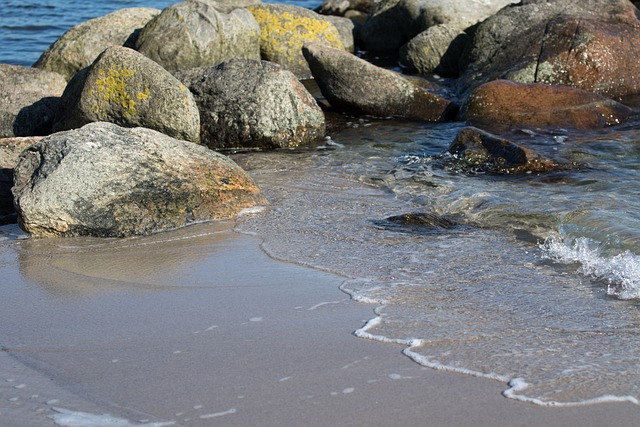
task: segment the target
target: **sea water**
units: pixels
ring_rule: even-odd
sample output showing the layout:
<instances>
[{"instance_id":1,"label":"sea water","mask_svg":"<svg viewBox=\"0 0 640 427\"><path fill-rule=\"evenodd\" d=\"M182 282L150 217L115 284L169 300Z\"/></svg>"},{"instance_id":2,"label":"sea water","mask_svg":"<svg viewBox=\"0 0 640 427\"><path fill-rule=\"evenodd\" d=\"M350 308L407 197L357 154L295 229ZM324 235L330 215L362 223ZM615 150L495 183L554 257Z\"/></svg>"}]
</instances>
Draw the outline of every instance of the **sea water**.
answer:
<instances>
[{"instance_id":1,"label":"sea water","mask_svg":"<svg viewBox=\"0 0 640 427\"><path fill-rule=\"evenodd\" d=\"M639 279L640 221L640 121L592 133L564 130L513 129L510 137L573 167L568 171L518 176L488 174L461 168L445 151L463 123L433 124L411 123L392 120L346 117L346 126L331 133L325 144L308 150L237 154L233 156L261 185L270 202L269 210L240 218L237 230L262 237L264 249L273 257L341 274L346 278L341 289L363 304L371 304L376 314L364 325L353 325L358 337L405 345L405 355L425 366L503 381L505 396L542 405L574 405L613 401L639 402L640 396L640 283ZM166 7L173 1L8 1L0 1L3 13L0 19L0 63L31 65L51 42L72 25L123 7ZM457 225L447 228L401 225L386 221L387 217L416 212L443 216ZM321 2L299 0L284 2L313 8ZM14 239L18 232L0 237Z\"/></svg>"}]
</instances>

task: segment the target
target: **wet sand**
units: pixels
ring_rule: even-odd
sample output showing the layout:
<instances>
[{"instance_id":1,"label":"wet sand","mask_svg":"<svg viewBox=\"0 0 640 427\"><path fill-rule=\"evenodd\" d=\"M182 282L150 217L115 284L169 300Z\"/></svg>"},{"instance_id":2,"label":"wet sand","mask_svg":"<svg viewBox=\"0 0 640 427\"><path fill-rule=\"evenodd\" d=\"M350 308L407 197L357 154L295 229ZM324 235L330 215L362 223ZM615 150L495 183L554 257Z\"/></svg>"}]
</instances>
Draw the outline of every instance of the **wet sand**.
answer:
<instances>
[{"instance_id":1,"label":"wet sand","mask_svg":"<svg viewBox=\"0 0 640 427\"><path fill-rule=\"evenodd\" d=\"M0 346L0 426L54 426L55 408L125 418L132 423L173 422L178 426L378 426L401 425L456 426L633 426L640 420L640 407L632 404L604 404L572 408L544 408L507 399L500 394L507 386L497 382L422 368L401 354L402 347L355 338L352 332L374 316L373 306L355 303L339 290L343 277L271 259L260 250L258 239L232 232L232 223L199 224L195 227L143 238L116 240L29 240L0 246Z\"/></svg>"}]
</instances>

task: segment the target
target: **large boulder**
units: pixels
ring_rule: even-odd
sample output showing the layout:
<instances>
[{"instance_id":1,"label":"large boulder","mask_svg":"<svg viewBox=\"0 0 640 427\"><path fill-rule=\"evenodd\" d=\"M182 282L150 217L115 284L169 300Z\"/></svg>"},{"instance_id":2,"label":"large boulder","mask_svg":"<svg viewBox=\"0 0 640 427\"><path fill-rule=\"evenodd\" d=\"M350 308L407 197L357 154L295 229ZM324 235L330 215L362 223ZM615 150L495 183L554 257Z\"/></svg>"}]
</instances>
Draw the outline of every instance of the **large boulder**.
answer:
<instances>
[{"instance_id":1,"label":"large boulder","mask_svg":"<svg viewBox=\"0 0 640 427\"><path fill-rule=\"evenodd\" d=\"M88 123L102 121L111 122L126 127L134 127L141 126L157 130L170 136L195 142L199 141L199 112L194 99L187 87L152 60L129 48L113 46L105 51L91 66L78 73L69 83L64 93L62 101L63 106L54 125L54 131L66 130L80 127Z\"/></svg>"},{"instance_id":2,"label":"large boulder","mask_svg":"<svg viewBox=\"0 0 640 427\"><path fill-rule=\"evenodd\" d=\"M632 109L608 98L584 90L563 86L554 86L538 83L526 84L503 80L496 80L480 86L471 93L461 110L461 118L476 126L485 128L516 127L528 127L549 128L560 127L583 128L600 128L624 122L635 113Z\"/></svg>"},{"instance_id":3,"label":"large boulder","mask_svg":"<svg viewBox=\"0 0 640 427\"><path fill-rule=\"evenodd\" d=\"M453 156L451 160L460 164L463 169L472 172L487 172L503 174L543 172L566 168L567 166L541 156L531 149L519 145L509 140L492 134L474 127L464 127L458 134L447 150Z\"/></svg>"},{"instance_id":4,"label":"large boulder","mask_svg":"<svg viewBox=\"0 0 640 427\"><path fill-rule=\"evenodd\" d=\"M3 218L10 214L14 213L13 198L11 191L13 184L13 174L15 167L18 162L19 157L23 150L40 141L43 137L37 136L35 137L27 137L5 138L0 139L0 224L5 222Z\"/></svg>"},{"instance_id":5,"label":"large boulder","mask_svg":"<svg viewBox=\"0 0 640 427\"><path fill-rule=\"evenodd\" d=\"M463 58L463 74L459 91L464 92L481 83L501 78L527 83L535 82L573 86L615 98L640 92L640 62L628 59L640 57L640 25L637 8L627 0L529 0L503 9L479 25Z\"/></svg>"},{"instance_id":6,"label":"large boulder","mask_svg":"<svg viewBox=\"0 0 640 427\"><path fill-rule=\"evenodd\" d=\"M450 118L455 112L455 105L450 101L429 92L414 82L395 72L378 67L347 52L317 43L310 43L302 49L315 79L323 95L334 108L351 114L384 117L394 117L420 121L441 121Z\"/></svg>"},{"instance_id":7,"label":"large boulder","mask_svg":"<svg viewBox=\"0 0 640 427\"><path fill-rule=\"evenodd\" d=\"M227 60L238 57L260 59L260 28L250 12L242 8L233 8L226 4L212 1L188 0L173 5L165 9L142 29L136 43L136 50L157 62L170 72L198 67L215 66Z\"/></svg>"},{"instance_id":8,"label":"large boulder","mask_svg":"<svg viewBox=\"0 0 640 427\"><path fill-rule=\"evenodd\" d=\"M360 32L360 41L365 50L377 52L395 52L403 45L418 34L435 25L448 24L458 32L487 18L506 5L511 3L515 0L459 0L455 1L445 0L382 0L374 4L370 15Z\"/></svg>"},{"instance_id":9,"label":"large boulder","mask_svg":"<svg viewBox=\"0 0 640 427\"><path fill-rule=\"evenodd\" d=\"M316 12L325 15L345 17L355 22L364 23L377 0L325 0L322 4L315 9Z\"/></svg>"},{"instance_id":10,"label":"large boulder","mask_svg":"<svg viewBox=\"0 0 640 427\"><path fill-rule=\"evenodd\" d=\"M34 65L34 67L57 72L65 76L67 81L79 70L89 65L107 48L113 45L125 45L132 48L140 29L146 25L148 21L160 13L160 10L149 8L126 8L86 22L78 25L67 31L44 52Z\"/></svg>"},{"instance_id":11,"label":"large boulder","mask_svg":"<svg viewBox=\"0 0 640 427\"><path fill-rule=\"evenodd\" d=\"M74 236L83 235L120 237L158 232L206 220L233 217L245 208L266 203L258 189L246 173L231 160L201 145L175 139L150 129L140 128L126 129L110 123L92 123L80 129L53 134L23 152L15 170L15 183L13 190L20 227L34 236Z\"/></svg>"},{"instance_id":12,"label":"large boulder","mask_svg":"<svg viewBox=\"0 0 640 427\"><path fill-rule=\"evenodd\" d=\"M273 63L246 59L238 59L224 63L217 67L204 68L190 70L178 75L193 93L201 113L201 142L214 149L247 148L290 148L309 144L323 137L325 129L324 114L311 95L292 73Z\"/></svg>"},{"instance_id":13,"label":"large boulder","mask_svg":"<svg viewBox=\"0 0 640 427\"><path fill-rule=\"evenodd\" d=\"M248 8L253 14L260 26L260 47L262 59L277 63L294 73L298 78L308 78L311 74L307 63L301 52L303 45L307 43L317 41L341 49L345 49L345 45L353 41L343 41L340 31L327 18L312 11L298 6L264 4L257 6L253 6Z\"/></svg>"},{"instance_id":14,"label":"large boulder","mask_svg":"<svg viewBox=\"0 0 640 427\"><path fill-rule=\"evenodd\" d=\"M61 74L27 67L0 64L0 137L43 135L50 133L52 124L60 103L60 98L66 86L66 80Z\"/></svg>"}]
</instances>

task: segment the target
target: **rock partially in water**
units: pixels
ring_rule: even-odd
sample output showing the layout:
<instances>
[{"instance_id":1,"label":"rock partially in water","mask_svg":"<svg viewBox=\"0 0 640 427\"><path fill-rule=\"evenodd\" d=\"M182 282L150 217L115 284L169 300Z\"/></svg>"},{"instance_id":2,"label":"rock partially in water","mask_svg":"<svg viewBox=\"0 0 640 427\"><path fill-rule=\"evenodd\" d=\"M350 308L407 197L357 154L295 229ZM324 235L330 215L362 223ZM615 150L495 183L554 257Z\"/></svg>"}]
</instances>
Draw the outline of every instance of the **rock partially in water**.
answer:
<instances>
[{"instance_id":1,"label":"rock partially in water","mask_svg":"<svg viewBox=\"0 0 640 427\"><path fill-rule=\"evenodd\" d=\"M148 23L142 30L136 44L136 50L158 63L171 72L199 67L215 66L234 57L260 59L260 47L259 42L260 30L256 21L245 8L232 8L227 4L219 4L213 1L190 0L177 3L164 9L162 13Z\"/></svg>"},{"instance_id":2,"label":"rock partially in water","mask_svg":"<svg viewBox=\"0 0 640 427\"><path fill-rule=\"evenodd\" d=\"M420 232L449 229L459 224L450 219L433 213L420 212L411 213L388 217L383 221L374 221L375 226L393 231L401 231Z\"/></svg>"},{"instance_id":3,"label":"rock partially in water","mask_svg":"<svg viewBox=\"0 0 640 427\"><path fill-rule=\"evenodd\" d=\"M264 4L248 8L253 14L260 26L260 47L262 59L277 63L292 72L299 78L309 78L311 74L309 67L301 51L304 44L312 42L318 42L344 50L349 44L353 44L353 37L349 40L343 40L341 33L331 21L326 17L304 8L296 6L268 4Z\"/></svg>"},{"instance_id":4,"label":"rock partially in water","mask_svg":"<svg viewBox=\"0 0 640 427\"><path fill-rule=\"evenodd\" d=\"M65 76L68 81L75 73L91 64L104 50L111 46L116 45L133 47L139 31L150 20L160 13L160 10L149 8L126 8L111 13L104 16L89 20L70 29L54 42L41 56L34 65L34 67L56 72Z\"/></svg>"},{"instance_id":5,"label":"rock partially in water","mask_svg":"<svg viewBox=\"0 0 640 427\"><path fill-rule=\"evenodd\" d=\"M464 167L474 171L481 171L505 174L513 173L544 172L566 168L566 166L552 160L543 157L528 148L520 146L508 140L474 127L466 127L461 129L447 151L453 155L456 161L461 163Z\"/></svg>"},{"instance_id":6,"label":"rock partially in water","mask_svg":"<svg viewBox=\"0 0 640 427\"><path fill-rule=\"evenodd\" d=\"M60 105L60 98L66 86L66 81L64 77L57 73L28 67L0 64L0 137L45 135L49 134L57 111Z\"/></svg>"},{"instance_id":7,"label":"rock partially in water","mask_svg":"<svg viewBox=\"0 0 640 427\"><path fill-rule=\"evenodd\" d=\"M201 113L201 142L213 149L260 148L291 148L308 145L324 137L325 129L325 119L322 111L312 96L291 72L271 62L245 59L237 59L222 64L217 67L194 69L177 75L190 89L195 98Z\"/></svg>"},{"instance_id":8,"label":"rock partially in water","mask_svg":"<svg viewBox=\"0 0 640 427\"><path fill-rule=\"evenodd\" d=\"M13 176L15 167L18 162L19 157L23 150L40 141L44 137L18 137L14 138L4 138L0 139L0 224L7 221L2 219L14 213L14 208L13 197L11 190L13 183Z\"/></svg>"},{"instance_id":9,"label":"rock partially in water","mask_svg":"<svg viewBox=\"0 0 640 427\"><path fill-rule=\"evenodd\" d=\"M636 113L633 109L605 97L576 88L542 84L526 84L505 80L495 80L479 87L473 91L461 109L461 118L476 126L487 129L499 129L505 127L537 127L544 128L565 127L582 129L603 127L622 123Z\"/></svg>"},{"instance_id":10,"label":"rock partially in water","mask_svg":"<svg viewBox=\"0 0 640 427\"><path fill-rule=\"evenodd\" d=\"M66 130L78 128L88 123L104 121L127 127L141 126L156 130L176 138L198 142L200 130L198 108L192 95L184 85L154 61L129 48L113 46L105 51L91 66L78 73L69 83L62 98L62 107L53 126L54 131Z\"/></svg>"},{"instance_id":11,"label":"rock partially in water","mask_svg":"<svg viewBox=\"0 0 640 427\"><path fill-rule=\"evenodd\" d=\"M303 53L308 62L314 77L324 96L334 108L352 114L402 118L410 120L435 122L449 119L456 111L456 106L450 101L431 93L399 74L376 66L342 50L317 43L311 43L304 46Z\"/></svg>"},{"instance_id":12,"label":"rock partially in water","mask_svg":"<svg viewBox=\"0 0 640 427\"><path fill-rule=\"evenodd\" d=\"M459 0L455 1L445 0L383 0L376 2L360 33L361 44L365 50L379 52L395 52L403 45L422 32L435 25L448 24L457 32L462 31L470 26L487 18L504 6L510 4L514 0Z\"/></svg>"},{"instance_id":13,"label":"rock partially in water","mask_svg":"<svg viewBox=\"0 0 640 427\"><path fill-rule=\"evenodd\" d=\"M459 87L462 92L488 81L502 78L527 83L535 82L573 86L614 98L640 92L640 62L627 59L640 57L640 25L637 8L627 0L530 0L505 8L479 25L463 58L463 74Z\"/></svg>"},{"instance_id":14,"label":"rock partially in water","mask_svg":"<svg viewBox=\"0 0 640 427\"><path fill-rule=\"evenodd\" d=\"M234 217L243 209L266 203L256 185L233 161L201 145L175 139L155 131L143 128L126 129L110 123L92 123L80 129L52 134L22 153L15 171L15 185L13 189L19 221L22 228L34 236L76 236L83 235L120 237L158 232L206 220Z\"/></svg>"}]
</instances>

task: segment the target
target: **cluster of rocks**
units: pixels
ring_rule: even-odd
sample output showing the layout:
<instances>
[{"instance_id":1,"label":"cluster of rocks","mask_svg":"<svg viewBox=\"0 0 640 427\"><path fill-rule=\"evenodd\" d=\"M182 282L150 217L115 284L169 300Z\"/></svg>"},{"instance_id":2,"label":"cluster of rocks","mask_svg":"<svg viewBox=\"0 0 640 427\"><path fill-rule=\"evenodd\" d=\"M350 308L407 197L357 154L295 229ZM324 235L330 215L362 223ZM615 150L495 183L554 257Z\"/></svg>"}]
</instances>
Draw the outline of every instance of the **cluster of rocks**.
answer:
<instances>
[{"instance_id":1,"label":"cluster of rocks","mask_svg":"<svg viewBox=\"0 0 640 427\"><path fill-rule=\"evenodd\" d=\"M567 167L508 140L507 131L516 128L596 128L620 124L636 116L636 111L618 101L640 92L640 62L627 60L640 54L640 12L630 0L459 0L327 0L314 11L294 6L265 4L258 0L186 0L164 9L129 8L94 19L70 29L45 51L33 67L0 66L0 161L0 220L16 209L21 226L34 235L82 235L121 236L159 231L207 219L234 216L243 208L266 203L249 177L228 159L212 150L292 148L311 145L325 136L326 111L428 122L455 120L468 122L447 150L456 161L498 173L541 172ZM355 54L356 50L397 58L405 74L380 67ZM324 99L320 104L299 80L313 77ZM7 189L10 181L14 183L12 196Z\"/></svg>"}]
</instances>

